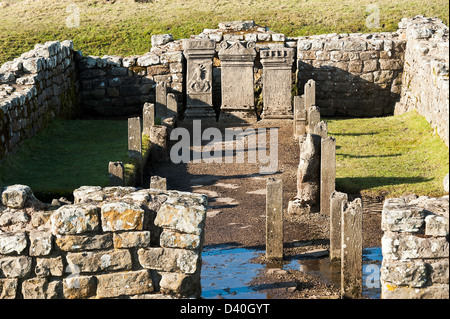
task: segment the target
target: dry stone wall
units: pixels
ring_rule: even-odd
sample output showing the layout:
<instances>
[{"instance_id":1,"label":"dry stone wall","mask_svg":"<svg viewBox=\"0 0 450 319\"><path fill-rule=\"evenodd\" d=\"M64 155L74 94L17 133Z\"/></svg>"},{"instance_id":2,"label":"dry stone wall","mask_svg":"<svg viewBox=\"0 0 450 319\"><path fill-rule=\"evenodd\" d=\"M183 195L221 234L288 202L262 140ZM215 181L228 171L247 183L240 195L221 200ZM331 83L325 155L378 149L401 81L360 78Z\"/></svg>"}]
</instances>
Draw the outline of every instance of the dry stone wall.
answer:
<instances>
[{"instance_id":1,"label":"dry stone wall","mask_svg":"<svg viewBox=\"0 0 450 319\"><path fill-rule=\"evenodd\" d=\"M408 19L403 19L399 25L402 35L407 41L404 72L402 80L401 101L396 105L395 113L400 114L414 109L424 116L448 146L449 144L449 30L448 26L444 25L441 20L434 18L426 18L418 15L417 17Z\"/></svg>"},{"instance_id":2,"label":"dry stone wall","mask_svg":"<svg viewBox=\"0 0 450 319\"><path fill-rule=\"evenodd\" d=\"M170 35L152 36L152 49L143 55L138 55L126 57L116 56L105 56L101 57L91 56L82 56L82 52L78 52L79 58L78 65L81 88L81 104L83 111L87 114L105 116L126 116L141 113L143 104L147 102L156 103L156 89L157 83L166 83L168 93L183 94L183 73L185 61L182 50L182 40L174 41Z\"/></svg>"},{"instance_id":3,"label":"dry stone wall","mask_svg":"<svg viewBox=\"0 0 450 319\"><path fill-rule=\"evenodd\" d=\"M58 201L56 206L40 203L27 185L12 185L1 190L2 203L0 207L0 299L64 299L121 298L143 299L166 298L199 298L201 293L200 277L201 265L201 254L204 238L207 196L181 192L129 187L102 187L84 186L74 191L74 203Z\"/></svg>"},{"instance_id":4,"label":"dry stone wall","mask_svg":"<svg viewBox=\"0 0 450 319\"><path fill-rule=\"evenodd\" d=\"M76 77L76 71L73 54L73 41L53 41L42 44L37 44L34 49L11 61L7 62L0 67L0 159L18 147L24 139L34 136L44 126L56 117L63 116L70 117L77 113L78 83Z\"/></svg>"},{"instance_id":5,"label":"dry stone wall","mask_svg":"<svg viewBox=\"0 0 450 319\"><path fill-rule=\"evenodd\" d=\"M419 197L413 196L402 198L392 198L385 201L382 214L382 228L384 232L382 240L382 249L383 259L381 271L382 299L449 299L449 195L440 198Z\"/></svg>"},{"instance_id":6,"label":"dry stone wall","mask_svg":"<svg viewBox=\"0 0 450 319\"><path fill-rule=\"evenodd\" d=\"M401 80L404 62L404 53L406 41L400 38L397 32L392 33L348 34L331 34L298 37L297 56L298 88L302 89L310 78L316 81L317 104L323 116L332 116L339 115L361 117L369 117L385 115L393 113L395 103L399 99L401 87Z\"/></svg>"}]
</instances>

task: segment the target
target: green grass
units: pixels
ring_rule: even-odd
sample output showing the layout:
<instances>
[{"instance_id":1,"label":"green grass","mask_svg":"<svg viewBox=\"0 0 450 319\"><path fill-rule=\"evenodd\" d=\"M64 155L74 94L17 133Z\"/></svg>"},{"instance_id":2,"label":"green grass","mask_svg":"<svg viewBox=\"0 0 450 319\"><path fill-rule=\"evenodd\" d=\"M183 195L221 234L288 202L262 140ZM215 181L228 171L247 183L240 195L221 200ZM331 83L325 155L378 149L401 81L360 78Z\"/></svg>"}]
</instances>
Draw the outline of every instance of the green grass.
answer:
<instances>
[{"instance_id":1,"label":"green grass","mask_svg":"<svg viewBox=\"0 0 450 319\"><path fill-rule=\"evenodd\" d=\"M0 185L27 184L37 195L54 194L66 195L72 193L74 189L84 185L92 185L107 186L109 182L108 167L109 161L128 161L127 144L127 121L81 120L66 120L56 119L45 129L33 138L25 142L16 153L9 155L0 165Z\"/></svg>"},{"instance_id":2,"label":"green grass","mask_svg":"<svg viewBox=\"0 0 450 319\"><path fill-rule=\"evenodd\" d=\"M397 1L381 0L375 2L371 0L279 0L275 1L257 0L189 0L185 1L171 0L156 0L151 3L137 3L132 0L118 0L113 3L99 0L73 0L69 2L54 0L0 0L0 64L12 59L33 48L35 44L51 40L73 39L76 50L82 50L84 54L97 55L111 54L124 55L142 54L148 51L151 45L151 34L171 33L175 39L187 38L191 35L198 34L205 28L216 28L219 22L234 20L253 20L261 26L268 26L272 31L284 33L289 36L296 36L329 33L395 31L401 18L414 16L418 14L441 18L448 25L449 5L446 0L427 1L423 0L401 0ZM65 21L73 13L65 11L69 3L75 3L80 9L80 28L68 28ZM372 4L378 5L380 16L380 27L371 29L366 26L366 19L372 12L366 10L367 6Z\"/></svg>"},{"instance_id":3,"label":"green grass","mask_svg":"<svg viewBox=\"0 0 450 319\"><path fill-rule=\"evenodd\" d=\"M347 119L343 120L333 119L327 120L329 135L335 137L337 146L336 155L337 168L336 177L336 190L353 194L360 193L372 196L384 196L393 197L405 194L413 194L431 196L444 196L443 185L443 179L448 172L449 162L449 154L448 149L440 138L436 135L428 122L416 112L412 111L399 116L365 119Z\"/></svg>"}]
</instances>

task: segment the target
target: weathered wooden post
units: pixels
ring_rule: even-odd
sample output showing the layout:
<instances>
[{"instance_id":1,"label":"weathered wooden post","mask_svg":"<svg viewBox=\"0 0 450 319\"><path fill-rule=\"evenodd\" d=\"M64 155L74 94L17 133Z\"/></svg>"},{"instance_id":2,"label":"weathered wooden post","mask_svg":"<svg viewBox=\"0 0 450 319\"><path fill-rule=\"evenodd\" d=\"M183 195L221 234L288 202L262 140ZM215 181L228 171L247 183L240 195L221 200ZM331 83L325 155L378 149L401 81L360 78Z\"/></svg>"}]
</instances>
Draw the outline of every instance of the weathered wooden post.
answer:
<instances>
[{"instance_id":1,"label":"weathered wooden post","mask_svg":"<svg viewBox=\"0 0 450 319\"><path fill-rule=\"evenodd\" d=\"M143 170L142 146L141 122L139 117L134 117L132 118L128 118L128 153L129 157L135 159L137 167L136 168L136 183L142 186Z\"/></svg>"},{"instance_id":2,"label":"weathered wooden post","mask_svg":"<svg viewBox=\"0 0 450 319\"><path fill-rule=\"evenodd\" d=\"M362 297L362 211L363 213L361 199L357 198L352 202L343 205L341 225L342 232L341 237L341 292L341 299L358 299Z\"/></svg>"},{"instance_id":3,"label":"weathered wooden post","mask_svg":"<svg viewBox=\"0 0 450 319\"><path fill-rule=\"evenodd\" d=\"M347 203L348 199L347 194L335 191L334 191L330 198L330 261L336 261L341 259L341 244L342 246L341 237L341 229L342 209L343 205Z\"/></svg>"},{"instance_id":4,"label":"weathered wooden post","mask_svg":"<svg viewBox=\"0 0 450 319\"><path fill-rule=\"evenodd\" d=\"M282 206L283 200L282 179L268 178L266 188L267 193L266 202L266 258L272 260L283 260L283 213Z\"/></svg>"},{"instance_id":5,"label":"weathered wooden post","mask_svg":"<svg viewBox=\"0 0 450 319\"><path fill-rule=\"evenodd\" d=\"M123 162L109 162L109 168L108 166L109 176L109 186L125 186L124 171L124 166Z\"/></svg>"},{"instance_id":6,"label":"weathered wooden post","mask_svg":"<svg viewBox=\"0 0 450 319\"><path fill-rule=\"evenodd\" d=\"M336 164L336 158L335 153L336 145L336 141L333 137L323 138L322 136L321 143L321 157L320 180L320 208L321 214L328 215L330 214L330 196L335 190Z\"/></svg>"}]
</instances>

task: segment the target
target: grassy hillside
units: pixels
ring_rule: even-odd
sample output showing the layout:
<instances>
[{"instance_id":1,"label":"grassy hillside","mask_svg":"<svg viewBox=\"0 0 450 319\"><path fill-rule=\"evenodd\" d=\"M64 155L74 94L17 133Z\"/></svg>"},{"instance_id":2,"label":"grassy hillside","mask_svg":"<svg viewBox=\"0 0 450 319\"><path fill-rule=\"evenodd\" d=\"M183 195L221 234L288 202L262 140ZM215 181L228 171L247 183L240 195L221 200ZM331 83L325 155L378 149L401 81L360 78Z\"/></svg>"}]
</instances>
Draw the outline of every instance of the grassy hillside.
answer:
<instances>
[{"instance_id":1,"label":"grassy hillside","mask_svg":"<svg viewBox=\"0 0 450 319\"><path fill-rule=\"evenodd\" d=\"M51 40L73 39L77 49L92 55L117 54L123 55L142 54L149 50L151 34L170 33L176 38L184 38L194 34L198 34L205 28L216 28L221 21L254 19L260 26L268 26L271 30L293 36L327 33L382 31L395 31L401 18L414 16L418 14L442 18L448 25L449 5L446 0L427 1L423 0L401 0L397 1L381 0L375 2L371 0L270 0L184 0L156 0L146 3L138 3L133 0L73 0L69 1L51 0L0 0L0 63L5 62L33 48L35 44ZM367 11L368 5L378 5L380 27L369 29L366 25L366 18L374 13L373 9ZM73 22L73 3L79 12L79 28L67 28L67 22Z\"/></svg>"}]
</instances>

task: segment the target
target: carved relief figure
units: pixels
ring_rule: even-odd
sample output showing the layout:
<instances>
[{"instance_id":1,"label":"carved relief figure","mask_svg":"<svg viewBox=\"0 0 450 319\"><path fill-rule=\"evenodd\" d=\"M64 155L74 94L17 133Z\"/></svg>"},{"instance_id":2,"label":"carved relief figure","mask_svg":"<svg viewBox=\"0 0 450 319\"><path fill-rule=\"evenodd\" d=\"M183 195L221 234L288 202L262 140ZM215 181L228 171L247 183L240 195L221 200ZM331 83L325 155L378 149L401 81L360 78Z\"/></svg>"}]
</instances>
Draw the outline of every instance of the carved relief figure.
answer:
<instances>
[{"instance_id":1,"label":"carved relief figure","mask_svg":"<svg viewBox=\"0 0 450 319\"><path fill-rule=\"evenodd\" d=\"M211 87L211 84L209 80L208 70L204 64L200 63L194 68L191 78L188 85L192 92L209 92Z\"/></svg>"}]
</instances>

